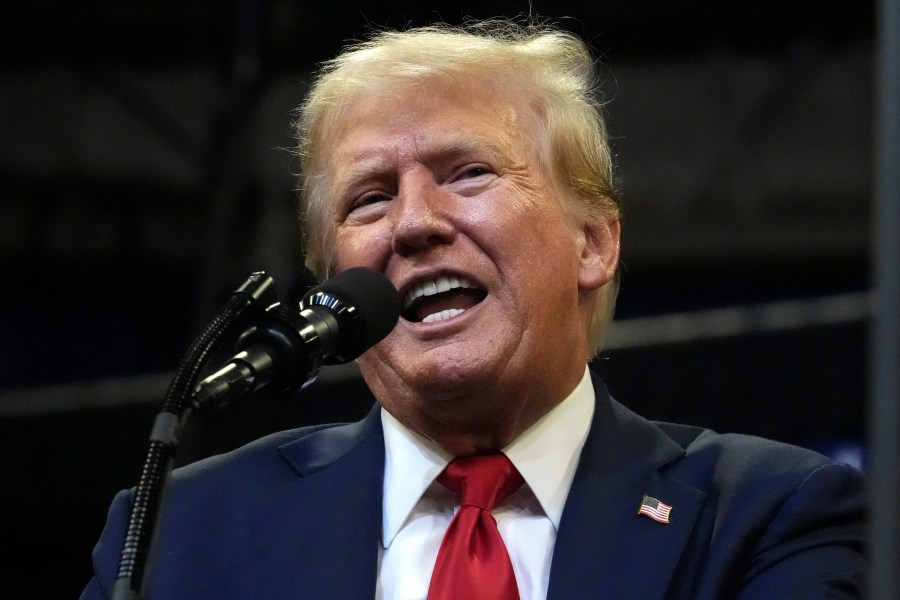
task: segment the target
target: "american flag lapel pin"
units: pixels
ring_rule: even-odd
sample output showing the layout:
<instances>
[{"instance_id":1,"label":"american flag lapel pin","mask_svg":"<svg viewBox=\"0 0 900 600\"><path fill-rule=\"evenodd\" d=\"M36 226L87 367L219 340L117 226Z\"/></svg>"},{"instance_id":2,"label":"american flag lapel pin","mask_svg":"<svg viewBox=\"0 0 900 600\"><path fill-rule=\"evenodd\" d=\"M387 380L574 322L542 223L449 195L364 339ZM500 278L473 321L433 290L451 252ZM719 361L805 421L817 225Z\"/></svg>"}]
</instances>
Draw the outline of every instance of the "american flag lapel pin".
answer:
<instances>
[{"instance_id":1,"label":"american flag lapel pin","mask_svg":"<svg viewBox=\"0 0 900 600\"><path fill-rule=\"evenodd\" d=\"M669 516L672 510L672 506L666 504L653 497L644 494L637 514L638 515L644 515L658 522L665 524L670 524Z\"/></svg>"}]
</instances>

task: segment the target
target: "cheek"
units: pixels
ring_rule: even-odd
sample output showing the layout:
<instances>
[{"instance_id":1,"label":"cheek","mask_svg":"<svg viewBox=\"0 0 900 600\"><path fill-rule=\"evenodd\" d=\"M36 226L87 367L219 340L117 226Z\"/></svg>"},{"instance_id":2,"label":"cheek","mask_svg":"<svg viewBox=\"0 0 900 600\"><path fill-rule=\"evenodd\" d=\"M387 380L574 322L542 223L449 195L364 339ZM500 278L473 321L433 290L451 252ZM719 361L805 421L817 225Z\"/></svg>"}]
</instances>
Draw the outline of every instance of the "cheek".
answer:
<instances>
[{"instance_id":1,"label":"cheek","mask_svg":"<svg viewBox=\"0 0 900 600\"><path fill-rule=\"evenodd\" d=\"M376 268L385 258L390 251L391 238L390 233L386 227L374 225L338 228L335 237L335 250L336 266L340 269L344 269L357 266L368 266Z\"/></svg>"},{"instance_id":2,"label":"cheek","mask_svg":"<svg viewBox=\"0 0 900 600\"><path fill-rule=\"evenodd\" d=\"M531 269L534 274L553 273L575 262L577 255L574 241L575 233L567 222L553 211L543 210L521 205L511 205L484 217L477 226L483 247L493 249L489 253L499 256L504 256L508 264Z\"/></svg>"},{"instance_id":3,"label":"cheek","mask_svg":"<svg viewBox=\"0 0 900 600\"><path fill-rule=\"evenodd\" d=\"M506 252L508 262L523 282L524 289L528 290L529 299L550 304L574 302L578 294L579 250L576 233L563 221L545 213L515 229L515 234L509 237Z\"/></svg>"}]
</instances>

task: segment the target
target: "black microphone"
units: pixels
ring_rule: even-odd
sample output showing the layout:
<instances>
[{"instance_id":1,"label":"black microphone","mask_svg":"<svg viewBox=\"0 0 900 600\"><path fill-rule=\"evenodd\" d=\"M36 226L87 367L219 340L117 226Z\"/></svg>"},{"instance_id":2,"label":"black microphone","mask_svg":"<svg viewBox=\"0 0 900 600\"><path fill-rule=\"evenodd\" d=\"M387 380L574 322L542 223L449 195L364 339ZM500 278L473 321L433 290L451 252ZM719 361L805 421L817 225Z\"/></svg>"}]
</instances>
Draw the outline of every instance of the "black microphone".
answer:
<instances>
[{"instance_id":1,"label":"black microphone","mask_svg":"<svg viewBox=\"0 0 900 600\"><path fill-rule=\"evenodd\" d=\"M355 267L342 272L310 290L300 302L299 311L290 309L277 302L268 307L261 317L240 335L235 345L236 353L226 366L205 379L196 387L192 400L195 412L200 413L252 392L263 391L270 396L287 396L314 381L321 365L342 364L353 360L388 335L399 319L401 304L398 292L386 277L376 270L365 267Z\"/></svg>"}]
</instances>

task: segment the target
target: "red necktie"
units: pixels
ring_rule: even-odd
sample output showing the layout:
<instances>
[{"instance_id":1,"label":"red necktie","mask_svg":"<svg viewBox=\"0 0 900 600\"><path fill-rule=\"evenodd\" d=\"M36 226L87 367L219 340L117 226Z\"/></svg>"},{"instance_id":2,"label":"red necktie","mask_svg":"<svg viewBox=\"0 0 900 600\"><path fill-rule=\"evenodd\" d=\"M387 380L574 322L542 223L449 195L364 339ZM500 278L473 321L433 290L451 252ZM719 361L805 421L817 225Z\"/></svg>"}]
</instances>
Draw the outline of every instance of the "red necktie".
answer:
<instances>
[{"instance_id":1,"label":"red necktie","mask_svg":"<svg viewBox=\"0 0 900 600\"><path fill-rule=\"evenodd\" d=\"M429 589L428 600L519 600L518 590L511 562L491 510L521 486L523 478L503 453L454 459L438 477L438 481L461 497L461 507L453 519L442 541Z\"/></svg>"}]
</instances>

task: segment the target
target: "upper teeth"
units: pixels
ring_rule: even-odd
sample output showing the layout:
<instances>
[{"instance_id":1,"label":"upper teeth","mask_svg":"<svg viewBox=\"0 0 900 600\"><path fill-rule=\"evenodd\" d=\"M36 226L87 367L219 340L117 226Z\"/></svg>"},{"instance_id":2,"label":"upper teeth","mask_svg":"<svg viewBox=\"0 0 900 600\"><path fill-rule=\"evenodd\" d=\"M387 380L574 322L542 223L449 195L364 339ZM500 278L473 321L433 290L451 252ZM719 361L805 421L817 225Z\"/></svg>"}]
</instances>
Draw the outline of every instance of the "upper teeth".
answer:
<instances>
[{"instance_id":1,"label":"upper teeth","mask_svg":"<svg viewBox=\"0 0 900 600\"><path fill-rule=\"evenodd\" d=\"M415 299L425 296L429 296L448 291L452 289L461 288L475 288L473 284L464 278L453 276L441 275L434 279L418 283L408 290L404 298L404 309L408 308Z\"/></svg>"}]
</instances>

